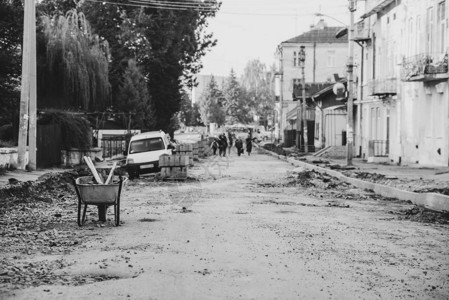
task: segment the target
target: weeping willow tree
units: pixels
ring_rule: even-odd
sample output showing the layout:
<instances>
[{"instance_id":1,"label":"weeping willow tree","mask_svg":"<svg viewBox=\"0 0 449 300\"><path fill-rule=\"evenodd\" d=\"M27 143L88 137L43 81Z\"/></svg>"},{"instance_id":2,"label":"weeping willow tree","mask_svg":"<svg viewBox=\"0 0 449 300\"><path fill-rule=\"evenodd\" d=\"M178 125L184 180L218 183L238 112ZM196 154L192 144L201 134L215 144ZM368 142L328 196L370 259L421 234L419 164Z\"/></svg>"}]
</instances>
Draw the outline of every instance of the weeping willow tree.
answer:
<instances>
[{"instance_id":1,"label":"weeping willow tree","mask_svg":"<svg viewBox=\"0 0 449 300\"><path fill-rule=\"evenodd\" d=\"M79 108L86 110L102 109L110 103L110 92L111 88L108 77L108 67L109 49L107 41L101 39L98 35L92 34L90 26L83 13L72 9L64 16L60 15L52 17L46 15L42 17L43 44L45 49L45 63L40 73L42 77L40 81L43 96L44 107L50 106L64 108Z\"/></svg>"}]
</instances>

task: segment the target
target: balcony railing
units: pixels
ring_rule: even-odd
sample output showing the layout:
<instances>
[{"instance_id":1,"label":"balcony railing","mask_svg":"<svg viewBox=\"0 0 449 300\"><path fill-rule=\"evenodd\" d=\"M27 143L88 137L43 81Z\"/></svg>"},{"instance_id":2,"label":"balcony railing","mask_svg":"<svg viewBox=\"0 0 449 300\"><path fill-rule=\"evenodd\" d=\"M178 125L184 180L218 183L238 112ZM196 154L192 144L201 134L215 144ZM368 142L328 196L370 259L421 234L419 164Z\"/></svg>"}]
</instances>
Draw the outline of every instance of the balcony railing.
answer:
<instances>
[{"instance_id":1,"label":"balcony railing","mask_svg":"<svg viewBox=\"0 0 449 300\"><path fill-rule=\"evenodd\" d=\"M425 54L421 54L408 58L404 58L401 71L401 81L427 81L444 79L449 78L448 59L448 52L445 53L431 54L427 53Z\"/></svg>"},{"instance_id":2,"label":"balcony railing","mask_svg":"<svg viewBox=\"0 0 449 300\"><path fill-rule=\"evenodd\" d=\"M368 85L367 91L368 95L374 95L378 96L385 95L396 95L398 86L396 78L385 78L381 79L377 79L369 82Z\"/></svg>"}]
</instances>

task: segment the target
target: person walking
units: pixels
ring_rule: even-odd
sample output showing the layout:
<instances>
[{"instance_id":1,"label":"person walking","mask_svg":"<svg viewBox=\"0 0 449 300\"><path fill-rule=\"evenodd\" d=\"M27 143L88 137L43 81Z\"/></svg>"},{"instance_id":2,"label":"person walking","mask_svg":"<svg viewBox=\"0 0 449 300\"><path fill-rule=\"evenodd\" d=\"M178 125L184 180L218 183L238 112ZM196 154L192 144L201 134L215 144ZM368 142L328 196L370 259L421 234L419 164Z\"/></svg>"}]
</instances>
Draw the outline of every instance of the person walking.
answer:
<instances>
[{"instance_id":1,"label":"person walking","mask_svg":"<svg viewBox=\"0 0 449 300\"><path fill-rule=\"evenodd\" d=\"M213 152L214 157L215 156L218 148L219 148L219 146L218 142L216 138L214 138L213 142L211 144L211 148Z\"/></svg>"},{"instance_id":2,"label":"person walking","mask_svg":"<svg viewBox=\"0 0 449 300\"><path fill-rule=\"evenodd\" d=\"M252 149L252 137L250 133L246 139L246 150L248 154L248 156L250 156Z\"/></svg>"},{"instance_id":3,"label":"person walking","mask_svg":"<svg viewBox=\"0 0 449 300\"><path fill-rule=\"evenodd\" d=\"M225 157L226 155L226 149L228 144L227 141L226 135L224 133L219 136L219 155Z\"/></svg>"},{"instance_id":4,"label":"person walking","mask_svg":"<svg viewBox=\"0 0 449 300\"><path fill-rule=\"evenodd\" d=\"M231 153L231 149L233 145L233 139L232 135L230 131L228 131L228 152L229 156Z\"/></svg>"},{"instance_id":5,"label":"person walking","mask_svg":"<svg viewBox=\"0 0 449 300\"><path fill-rule=\"evenodd\" d=\"M243 147L243 143L241 139L240 138L236 138L238 139L235 142L235 148L236 146L238 156L239 156L244 153Z\"/></svg>"}]
</instances>

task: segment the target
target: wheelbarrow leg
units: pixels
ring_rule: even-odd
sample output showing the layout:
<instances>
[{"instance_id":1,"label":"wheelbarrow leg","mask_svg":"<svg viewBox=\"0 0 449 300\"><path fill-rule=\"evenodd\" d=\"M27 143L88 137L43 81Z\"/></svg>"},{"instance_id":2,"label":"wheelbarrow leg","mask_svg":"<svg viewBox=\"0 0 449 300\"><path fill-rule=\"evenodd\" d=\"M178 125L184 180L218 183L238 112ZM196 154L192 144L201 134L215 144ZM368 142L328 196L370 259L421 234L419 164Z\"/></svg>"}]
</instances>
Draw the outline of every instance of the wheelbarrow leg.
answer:
<instances>
[{"instance_id":1,"label":"wheelbarrow leg","mask_svg":"<svg viewBox=\"0 0 449 300\"><path fill-rule=\"evenodd\" d=\"M81 202L79 199L78 204L77 222L79 227L80 227L84 224L83 223L81 220Z\"/></svg>"},{"instance_id":2,"label":"wheelbarrow leg","mask_svg":"<svg viewBox=\"0 0 449 300\"><path fill-rule=\"evenodd\" d=\"M119 226L120 222L120 199L121 191L123 183L123 179L122 176L119 176L120 181L119 184L119 188L117 200L115 205L114 206L115 225L118 226Z\"/></svg>"},{"instance_id":3,"label":"wheelbarrow leg","mask_svg":"<svg viewBox=\"0 0 449 300\"><path fill-rule=\"evenodd\" d=\"M78 206L77 219L78 227L79 225L81 227L84 223L85 219L86 207L88 205L85 205L83 216L82 220L81 217L81 208L82 204L81 197L78 187L76 183L76 179L72 177L74 186L78 199Z\"/></svg>"},{"instance_id":4,"label":"wheelbarrow leg","mask_svg":"<svg viewBox=\"0 0 449 300\"><path fill-rule=\"evenodd\" d=\"M82 225L84 225L86 221L86 216L87 206L89 205L85 204L84 206L82 220Z\"/></svg>"}]
</instances>

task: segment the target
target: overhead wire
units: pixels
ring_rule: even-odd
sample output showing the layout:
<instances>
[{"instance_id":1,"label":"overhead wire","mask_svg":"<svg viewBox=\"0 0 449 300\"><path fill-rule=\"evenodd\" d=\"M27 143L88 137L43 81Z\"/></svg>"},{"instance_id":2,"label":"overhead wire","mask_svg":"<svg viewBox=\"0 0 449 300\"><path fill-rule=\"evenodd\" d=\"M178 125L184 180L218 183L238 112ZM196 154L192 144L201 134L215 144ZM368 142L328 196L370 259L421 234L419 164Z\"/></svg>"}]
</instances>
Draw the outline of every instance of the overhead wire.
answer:
<instances>
[{"instance_id":1,"label":"overhead wire","mask_svg":"<svg viewBox=\"0 0 449 300\"><path fill-rule=\"evenodd\" d=\"M177 4L173 4L177 2L161 1L155 1L135 0L130 0L130 2L138 4L153 6L159 7L180 8L184 8L199 9L204 10L202 9L211 10L213 5L209 4L203 4L199 3L193 4L194 3L189 3L183 4L185 3Z\"/></svg>"},{"instance_id":2,"label":"overhead wire","mask_svg":"<svg viewBox=\"0 0 449 300\"><path fill-rule=\"evenodd\" d=\"M199 7L187 6L179 5L173 6L175 5L164 5L153 3L142 1L141 2L137 1L131 1L134 3L121 3L112 1L94 0L86 0L86 1L98 3L109 4L124 6L135 7L140 7L155 8L159 9L176 10L195 10L207 12L211 12L215 11L215 9L206 7Z\"/></svg>"},{"instance_id":3,"label":"overhead wire","mask_svg":"<svg viewBox=\"0 0 449 300\"><path fill-rule=\"evenodd\" d=\"M168 1L137 0L130 0L130 3L121 3L111 0L107 1L99 0L84 0L90 2L110 4L123 6L136 7L141 7L161 9L168 10L195 10L203 12L214 12L217 10L210 5L205 7L200 2L184 1L180 2ZM261 16L288 16L295 17L308 16L313 15L309 13L306 14L288 13L272 13L274 12L267 13L245 12L225 11L220 9L218 12L221 14L238 15ZM207 1L203 2L207 4Z\"/></svg>"}]
</instances>

